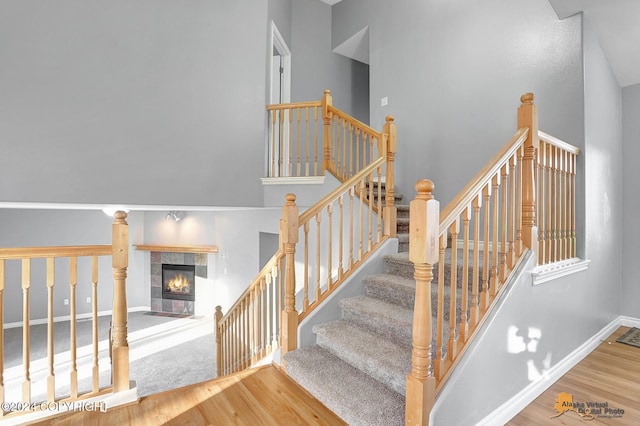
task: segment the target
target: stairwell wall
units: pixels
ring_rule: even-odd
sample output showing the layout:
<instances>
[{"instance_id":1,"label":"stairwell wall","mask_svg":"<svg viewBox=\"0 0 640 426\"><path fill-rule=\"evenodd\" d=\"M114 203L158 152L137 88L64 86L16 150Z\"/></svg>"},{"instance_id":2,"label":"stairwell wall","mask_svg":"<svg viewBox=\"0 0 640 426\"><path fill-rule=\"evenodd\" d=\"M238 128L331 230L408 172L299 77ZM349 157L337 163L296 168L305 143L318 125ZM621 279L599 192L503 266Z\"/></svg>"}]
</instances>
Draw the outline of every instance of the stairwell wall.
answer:
<instances>
[{"instance_id":1,"label":"stairwell wall","mask_svg":"<svg viewBox=\"0 0 640 426\"><path fill-rule=\"evenodd\" d=\"M637 187L640 177L640 170L637 164L640 153L640 119L640 83L622 88L623 111L622 126L623 138L622 173L623 171L622 188L624 196L623 201L623 224L624 236L622 240L622 275L621 314L640 319L640 288L638 281L637 260L640 254L639 246L640 236L640 228L638 224L638 213L640 209L640 200Z\"/></svg>"}]
</instances>

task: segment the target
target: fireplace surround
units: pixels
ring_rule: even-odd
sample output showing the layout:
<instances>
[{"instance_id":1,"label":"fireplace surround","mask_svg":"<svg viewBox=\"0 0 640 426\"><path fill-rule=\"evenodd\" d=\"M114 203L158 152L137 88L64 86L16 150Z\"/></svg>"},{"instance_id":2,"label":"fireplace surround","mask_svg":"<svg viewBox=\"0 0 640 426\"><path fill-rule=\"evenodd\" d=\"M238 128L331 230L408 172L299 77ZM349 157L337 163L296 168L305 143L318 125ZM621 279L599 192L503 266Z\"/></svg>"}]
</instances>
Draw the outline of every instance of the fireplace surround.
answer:
<instances>
[{"instance_id":1,"label":"fireplace surround","mask_svg":"<svg viewBox=\"0 0 640 426\"><path fill-rule=\"evenodd\" d=\"M189 300L186 298L163 298L163 288L162 265L184 265L193 267L194 271L194 283L197 287L198 278L207 278L208 275L207 266L208 253L190 253L150 251L150 258L151 303L151 311L184 314L194 314L195 300L198 296L196 291L193 299Z\"/></svg>"}]
</instances>

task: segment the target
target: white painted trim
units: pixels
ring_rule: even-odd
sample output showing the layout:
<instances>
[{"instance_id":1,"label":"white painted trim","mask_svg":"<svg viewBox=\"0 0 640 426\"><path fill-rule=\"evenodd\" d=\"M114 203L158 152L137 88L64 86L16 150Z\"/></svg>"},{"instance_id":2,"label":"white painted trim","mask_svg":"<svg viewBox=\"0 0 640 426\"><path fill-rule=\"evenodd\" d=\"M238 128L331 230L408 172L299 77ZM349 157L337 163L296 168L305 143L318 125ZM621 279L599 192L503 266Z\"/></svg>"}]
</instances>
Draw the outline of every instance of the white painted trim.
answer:
<instances>
[{"instance_id":1,"label":"white painted trim","mask_svg":"<svg viewBox=\"0 0 640 426\"><path fill-rule=\"evenodd\" d=\"M505 424L518 414L548 388L588 355L620 326L640 327L640 319L628 317L619 316L576 349L549 370L546 376L539 380L532 383L476 424L489 426L500 424Z\"/></svg>"},{"instance_id":2,"label":"white painted trim","mask_svg":"<svg viewBox=\"0 0 640 426\"><path fill-rule=\"evenodd\" d=\"M577 258L573 258L562 261L546 265L541 265L537 267L531 272L532 280L532 285L537 285L588 269L591 260Z\"/></svg>"},{"instance_id":3,"label":"white painted trim","mask_svg":"<svg viewBox=\"0 0 640 426\"><path fill-rule=\"evenodd\" d=\"M260 178L262 183L264 186L275 185L294 185L298 184L302 185L311 184L317 184L321 185L324 184L325 176L311 176L307 177L272 177Z\"/></svg>"},{"instance_id":4,"label":"white painted trim","mask_svg":"<svg viewBox=\"0 0 640 426\"><path fill-rule=\"evenodd\" d=\"M30 326L43 324L48 324L48 318L42 318L40 319L30 320L29 323ZM13 322L4 324L4 329L15 328L23 326L23 321ZM129 312L150 311L150 306L141 306L139 307L134 307L127 310ZM53 318L54 323L57 322L70 321L71 318L70 315L66 315L62 316L57 316ZM91 319L93 314L89 313L76 314L76 320ZM111 316L113 312L112 310L107 310L98 312L98 317L103 316Z\"/></svg>"}]
</instances>

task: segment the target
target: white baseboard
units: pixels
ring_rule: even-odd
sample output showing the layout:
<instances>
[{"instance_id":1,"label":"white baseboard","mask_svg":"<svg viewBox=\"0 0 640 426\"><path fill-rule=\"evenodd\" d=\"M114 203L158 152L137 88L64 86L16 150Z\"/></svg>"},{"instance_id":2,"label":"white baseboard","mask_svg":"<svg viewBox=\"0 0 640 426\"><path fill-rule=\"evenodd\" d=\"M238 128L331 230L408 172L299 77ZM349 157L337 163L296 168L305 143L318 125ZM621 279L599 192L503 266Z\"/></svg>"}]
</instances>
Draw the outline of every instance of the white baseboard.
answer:
<instances>
[{"instance_id":1,"label":"white baseboard","mask_svg":"<svg viewBox=\"0 0 640 426\"><path fill-rule=\"evenodd\" d=\"M549 370L544 378L538 381L533 382L486 417L476 425L488 425L505 424L524 409L548 388L595 349L598 345L613 333L619 326L636 327L640 328L640 319L629 317L619 316L554 366Z\"/></svg>"},{"instance_id":2,"label":"white baseboard","mask_svg":"<svg viewBox=\"0 0 640 426\"><path fill-rule=\"evenodd\" d=\"M151 310L149 306L140 306L136 307L128 308L127 312L132 312L147 311ZM30 326L43 324L47 324L48 320L47 318L37 319L29 320L29 324ZM4 329L15 328L23 326L23 321L13 322L4 324ZM62 316L57 316L53 318L54 323L57 322L70 321L71 318L70 315L66 315ZM90 311L89 313L76 314L76 320L88 319L92 318L92 314ZM98 312L98 317L103 316L111 316L113 312L112 310L107 310Z\"/></svg>"}]
</instances>

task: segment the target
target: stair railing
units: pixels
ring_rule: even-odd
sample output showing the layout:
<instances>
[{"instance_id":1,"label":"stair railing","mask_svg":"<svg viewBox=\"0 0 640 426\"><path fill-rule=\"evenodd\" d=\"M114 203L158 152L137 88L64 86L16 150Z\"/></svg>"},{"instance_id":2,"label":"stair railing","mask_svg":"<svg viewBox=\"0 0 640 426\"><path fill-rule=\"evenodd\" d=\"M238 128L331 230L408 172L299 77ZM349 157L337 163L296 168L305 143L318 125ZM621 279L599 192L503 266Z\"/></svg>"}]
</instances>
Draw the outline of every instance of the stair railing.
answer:
<instances>
[{"instance_id":1,"label":"stair railing","mask_svg":"<svg viewBox=\"0 0 640 426\"><path fill-rule=\"evenodd\" d=\"M41 401L32 401L32 389L30 349L30 309L33 260L44 259L48 314L47 319L47 403L56 401L56 375L54 359L54 293L59 286L55 278L56 261L68 258L69 272L69 282L60 290L69 292L70 334L69 352L70 356L69 401L75 401L81 398L98 394L101 390L99 386L98 341L98 287L99 283L98 258L102 256L111 256L113 272L113 313L111 336L112 392L119 392L129 390L129 353L127 333L126 273L128 265L128 227L125 212L119 211L114 214L115 219L112 228L112 244L105 245L7 248L0 248L0 400L5 406L4 335L3 297L6 291L6 265L11 262L20 262L20 287L22 291L23 309L22 337L23 347L23 378L21 386L21 406L26 407ZM80 283L91 283L92 313L92 381L91 390L83 394L79 393L78 382L76 322L77 324L76 299L78 283L78 264L85 257L90 264L91 276L80 278ZM0 418L8 414L0 409ZM19 410L23 414L29 411ZM32 406L39 407L38 403Z\"/></svg>"},{"instance_id":2,"label":"stair railing","mask_svg":"<svg viewBox=\"0 0 640 426\"><path fill-rule=\"evenodd\" d=\"M326 89L321 100L316 101L267 105L268 125L269 177L296 177L323 176L325 171L329 171L342 181L346 180L378 158L386 156L382 149L385 131L379 132L333 106L331 93ZM392 123L394 118L388 117Z\"/></svg>"},{"instance_id":3,"label":"stair railing","mask_svg":"<svg viewBox=\"0 0 640 426\"><path fill-rule=\"evenodd\" d=\"M410 204L410 258L415 267L416 293L413 328L412 370L407 378L406 423L426 425L435 397L464 351L527 249L534 251L540 265L575 257L575 181L576 159L579 149L539 131L537 109L533 102L534 96L530 93L522 96L518 114L518 131L461 192L440 213L438 202L432 197L433 183L427 180L416 183L417 197ZM432 306L431 294L433 275L433 266L438 263L437 298L436 306ZM444 263L448 252L451 258L449 271ZM447 323L443 314L447 303L449 311ZM435 310L435 326L431 318ZM451 280L445 284L447 274Z\"/></svg>"},{"instance_id":4,"label":"stair railing","mask_svg":"<svg viewBox=\"0 0 640 426\"><path fill-rule=\"evenodd\" d=\"M331 105L330 91L326 91L320 103L289 104L267 107L274 122L290 123L295 130L301 128L297 119L289 121L280 118L284 113L288 117L317 117L315 113L291 112L320 107L325 129L321 138L322 166L319 170L331 172L342 181L341 185L300 215L294 194L287 194L280 224L280 248L225 315L216 307L218 353L217 372L219 376L245 369L280 348L283 354L297 347L297 330L299 322L308 315L359 267L361 263L387 239L395 236L397 214L393 196L393 164L396 147L396 131L393 118L388 116L382 132L376 132ZM276 170L302 171L315 170L319 158L293 155L288 163L280 158L270 158ZM290 152L300 152L297 147L306 147L306 141L316 140L316 136L307 138L306 132L299 131L303 138L288 144ZM364 139L360 137L344 137L349 133L356 135L366 135L367 148L357 147ZM386 197L379 189L380 182L386 182ZM297 136L298 132L289 127L289 136ZM366 158L360 156L365 151Z\"/></svg>"}]
</instances>

